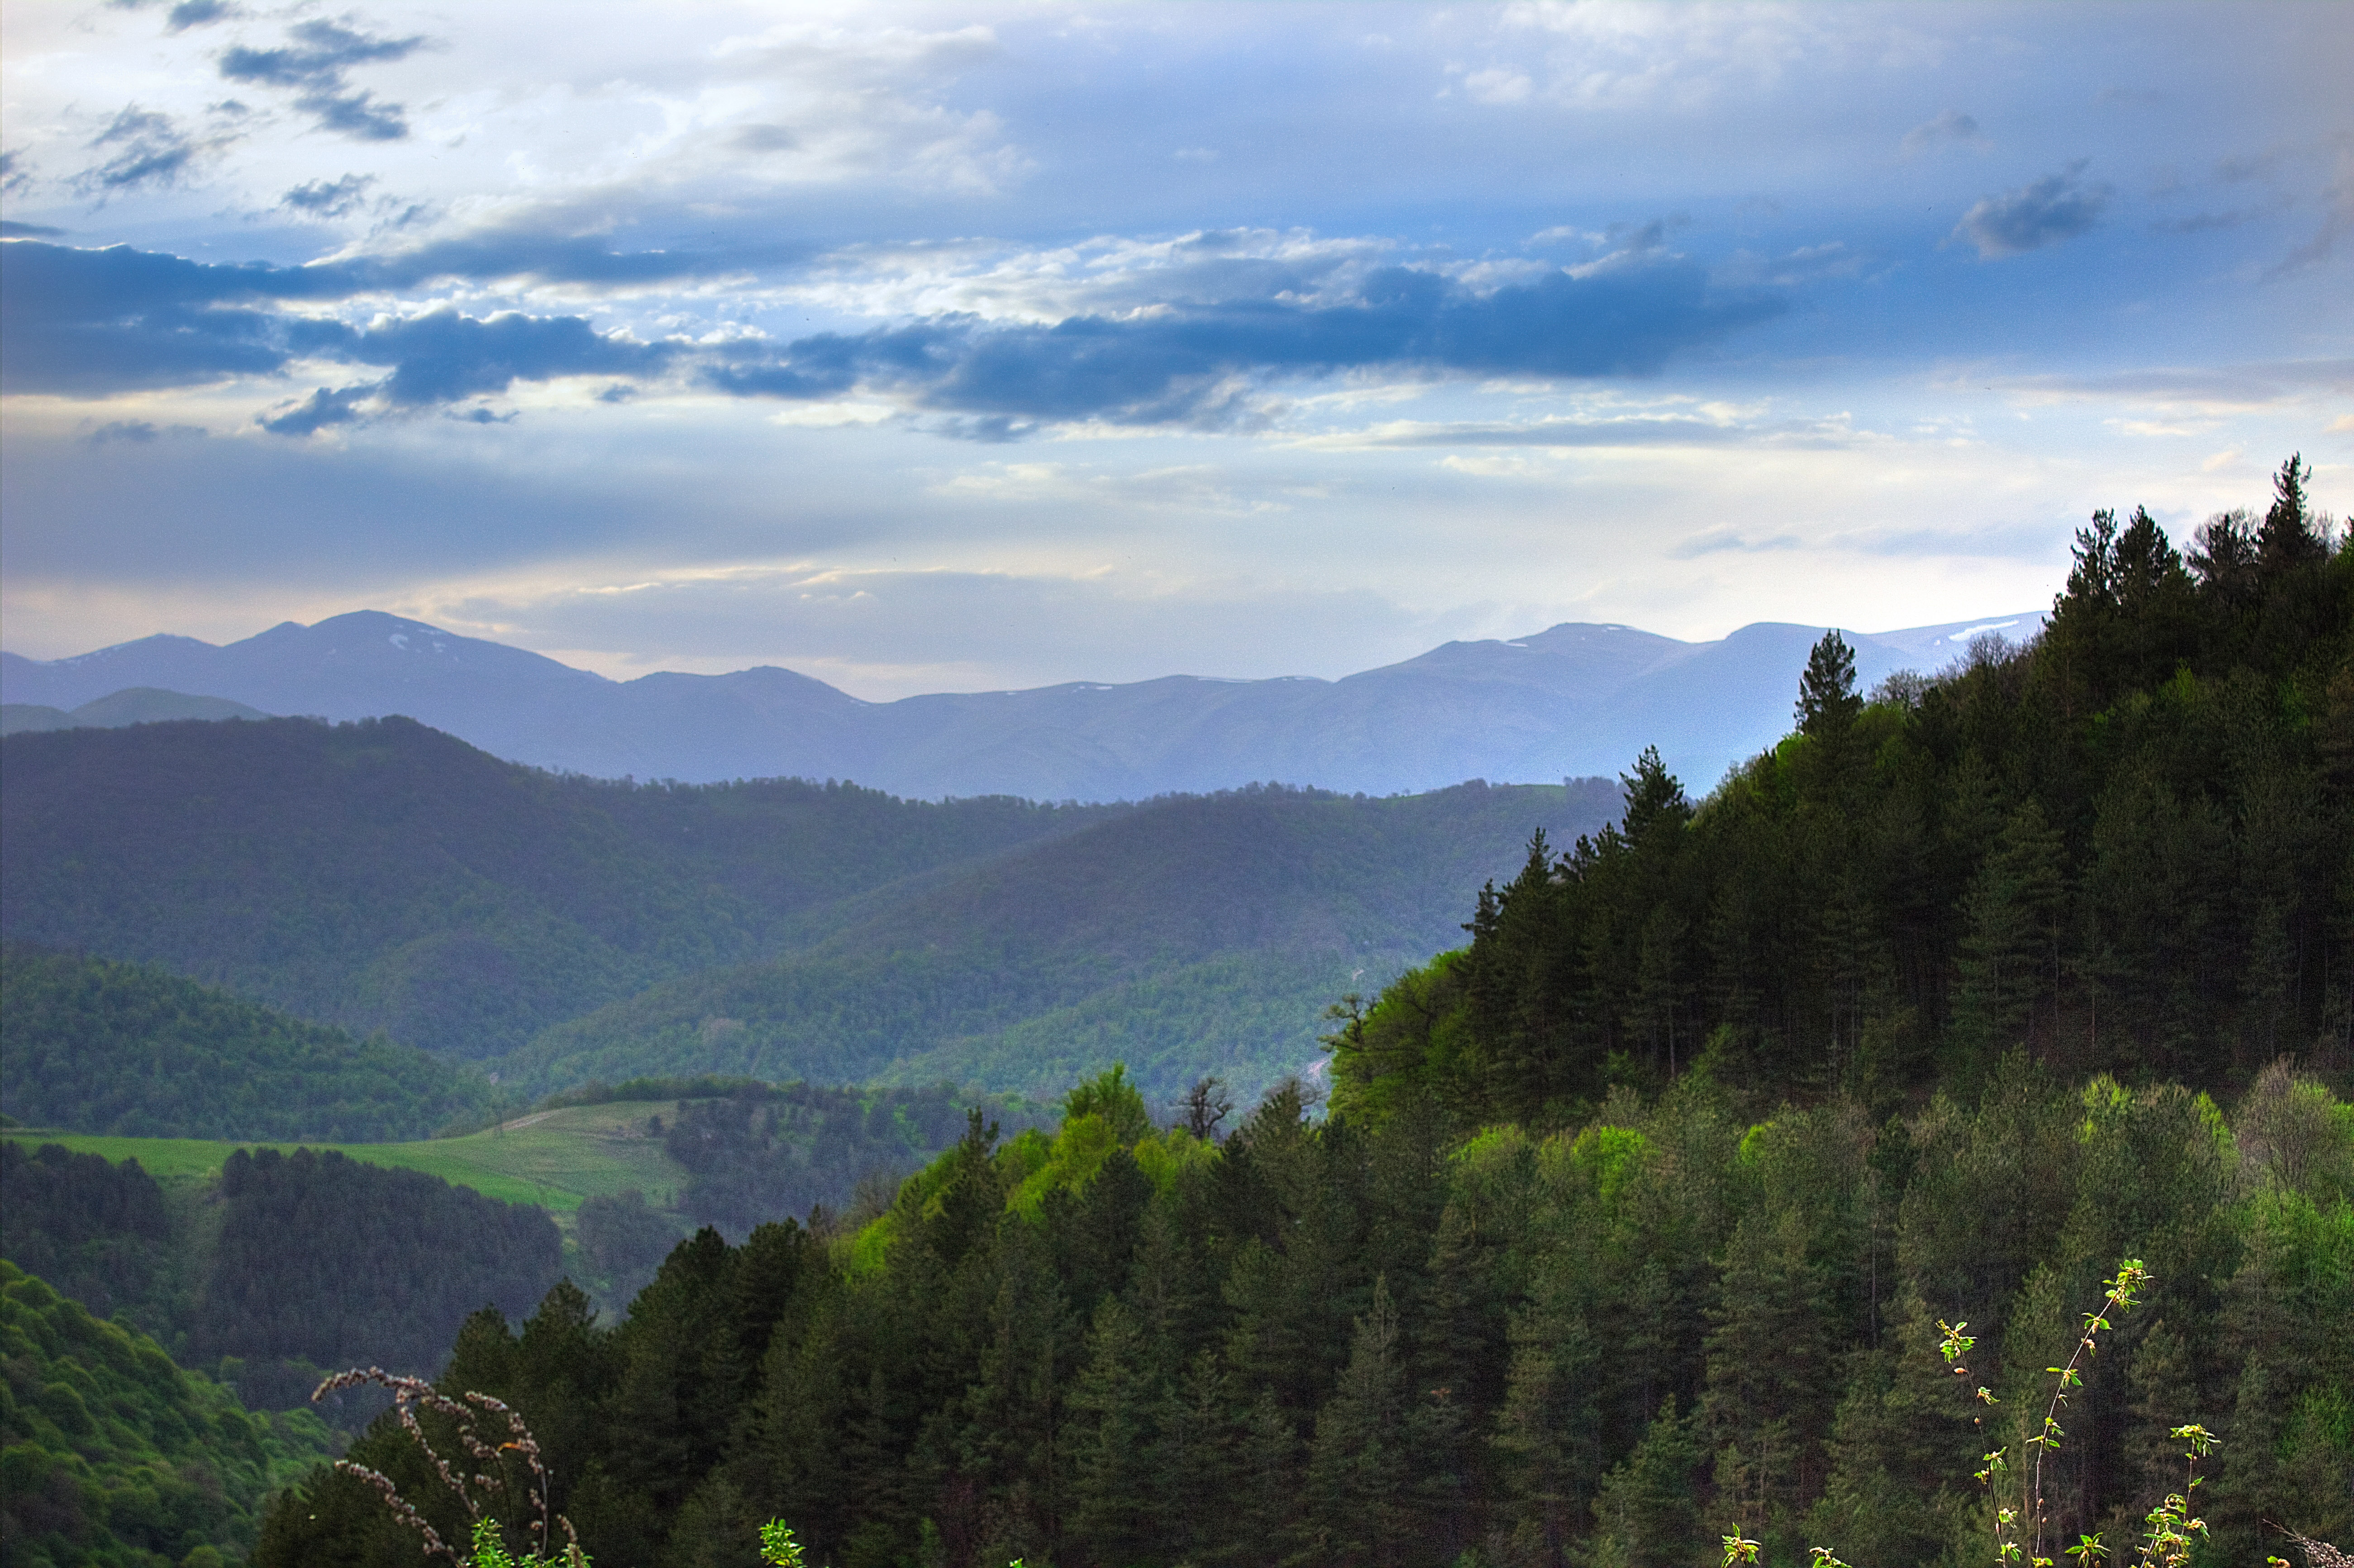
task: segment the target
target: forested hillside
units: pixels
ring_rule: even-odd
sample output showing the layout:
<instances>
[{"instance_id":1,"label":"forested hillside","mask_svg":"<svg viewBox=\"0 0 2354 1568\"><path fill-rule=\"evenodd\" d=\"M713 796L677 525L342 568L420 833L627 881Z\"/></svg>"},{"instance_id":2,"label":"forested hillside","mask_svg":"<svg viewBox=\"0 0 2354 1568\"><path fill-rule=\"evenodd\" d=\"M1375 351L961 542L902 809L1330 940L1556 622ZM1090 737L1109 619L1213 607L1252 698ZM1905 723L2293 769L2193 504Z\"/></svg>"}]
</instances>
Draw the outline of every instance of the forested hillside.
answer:
<instances>
[{"instance_id":1,"label":"forested hillside","mask_svg":"<svg viewBox=\"0 0 2354 1568\"><path fill-rule=\"evenodd\" d=\"M509 1080L548 1086L637 1072L708 1071L825 1081L959 1082L1049 1096L1117 1058L1163 1104L1205 1073L1220 1074L1251 1093L1318 1056L1321 1008L1354 983L1376 983L1460 935L1461 889L1489 866L1509 866L1533 826L1603 822L1617 789L1596 779L1564 787L1467 785L1426 795L1372 800L1271 788L1154 802L984 863L886 905L824 942L779 961L685 977L549 1031L499 1065Z\"/></svg>"},{"instance_id":2,"label":"forested hillside","mask_svg":"<svg viewBox=\"0 0 2354 1568\"><path fill-rule=\"evenodd\" d=\"M125 1316L182 1364L212 1372L257 1410L300 1405L323 1369L362 1360L421 1374L437 1369L460 1322L487 1302L518 1314L529 1310L560 1276L560 1237L541 1210L500 1202L419 1172L366 1166L333 1152L233 1154L216 1184L167 1190L136 1166L13 1140L0 1142L0 1203L5 1203L5 1256L99 1312Z\"/></svg>"},{"instance_id":3,"label":"forested hillside","mask_svg":"<svg viewBox=\"0 0 2354 1568\"><path fill-rule=\"evenodd\" d=\"M2292 462L2266 514L2215 517L2181 555L2146 513L2099 515L2077 538L2076 564L2042 638L2026 648L1989 647L1940 680L1893 682L1866 700L1835 638L1818 647L1797 697L1797 731L1695 808L1653 758L1638 764L1622 823L1558 856L1536 844L1520 877L1480 896L1469 948L1410 977L1348 1033L1339 1066L1341 1103L1380 1105L1400 1091L1435 1095L1474 1118L1573 1119L1617 1082L1658 1086L1702 1053L1729 1081L1885 1097L1936 1080L1964 1088L2022 1043L2058 1072L2232 1086L2284 1051L2339 1073L2354 1065L2354 555L2309 514Z\"/></svg>"},{"instance_id":4,"label":"forested hillside","mask_svg":"<svg viewBox=\"0 0 2354 1568\"><path fill-rule=\"evenodd\" d=\"M507 1084L543 1093L590 1078L708 1072L820 1081L960 1082L1048 1094L1123 1055L1161 1093L1215 1070L1256 1087L1314 1056L1321 1006L1371 971L1374 984L1455 938L1462 886L1509 870L1532 827L1586 832L1615 810L1616 787L1603 780L1374 800L1266 789L1105 809L998 799L930 803L791 780L697 787L601 782L518 768L405 720L340 726L286 720L20 736L0 747L0 926L11 939L153 963L302 1015L482 1063Z\"/></svg>"},{"instance_id":5,"label":"forested hillside","mask_svg":"<svg viewBox=\"0 0 2354 1568\"><path fill-rule=\"evenodd\" d=\"M2052 1531L2126 1530L2181 1472L2166 1429L2196 1420L2224 1439L2201 1499L2223 1563L2262 1561L2267 1518L2324 1539L2347 1539L2354 1446L2354 1109L2282 1071L2261 1082L2229 1123L2184 1088L2069 1087L2015 1054L1970 1102L1941 1095L1913 1117L1879 1124L1850 1099L1753 1116L1702 1070L1649 1105L1623 1091L1579 1130L1492 1129L1468 1142L1430 1101L1380 1124L1304 1121L1297 1095L1275 1097L1222 1146L1151 1129L1133 1095L1092 1095L1059 1131L997 1145L979 1128L852 1243L770 1224L734 1249L708 1232L677 1249L619 1328L599 1328L560 1289L517 1335L491 1314L469 1322L443 1382L515 1403L546 1442L565 1508L599 1563L743 1561L758 1520L781 1514L827 1563L1713 1563L1722 1531L1766 1541L1777 1563L1824 1542L1858 1568L1974 1563L1989 1554L1973 1469L2048 1397L2048 1379L2121 1256L2144 1257L2157 1282L2120 1325L2072 1410L2054 1467ZM270 1517L260 1563L415 1564L416 1544L364 1487L323 1475ZM445 1505L403 1436L386 1426L355 1449L432 1510ZM1966 1384L1938 1357L1938 1319L1965 1320L1979 1342Z\"/></svg>"},{"instance_id":6,"label":"forested hillside","mask_svg":"<svg viewBox=\"0 0 2354 1568\"><path fill-rule=\"evenodd\" d=\"M2213 519L2182 556L2147 516L2096 518L2046 637L1866 697L1827 637L1799 692L1797 733L1698 807L1649 758L1629 775L1620 822L1467 904L1473 940L1338 1017L1331 1115L1283 1085L1226 1138L1213 1096L1170 1128L1119 1074L1075 1089L1058 1130L1002 1138L982 1121L855 1233L765 1224L736 1248L710 1231L680 1246L617 1327L559 1289L524 1328L479 1314L460 1335L444 1383L511 1399L536 1424L586 1545L610 1564L740 1560L759 1520L781 1515L835 1565L901 1563L1706 1564L1739 1535L1780 1564L1823 1546L1860 1568L1989 1562L1999 1506L2022 1507L2029 1448L2086 1319L2128 1258L2147 1271L2134 1305L2114 1310L2043 1458L2031 1555L2100 1530L2115 1560L2185 1470L2178 1425L2214 1433L2197 1506L2213 1532L2197 1561L2248 1564L2293 1551L2279 1527L2344 1543L2354 1528L2354 1128L2345 1089L2354 552L2303 507L2293 463L2267 515ZM415 1563L418 1550L366 1489L322 1473L268 1518L259 1563ZM355 1451L444 1509L401 1436L379 1426Z\"/></svg>"},{"instance_id":7,"label":"forested hillside","mask_svg":"<svg viewBox=\"0 0 2354 1568\"><path fill-rule=\"evenodd\" d=\"M42 951L0 943L0 1030L7 1044L0 1066L0 1109L21 1123L60 1130L145 1137L378 1141L428 1137L455 1120L487 1116L491 1091L479 1074L379 1036L357 1041L344 1030L310 1023L154 968Z\"/></svg>"},{"instance_id":8,"label":"forested hillside","mask_svg":"<svg viewBox=\"0 0 2354 1568\"><path fill-rule=\"evenodd\" d=\"M811 912L940 866L978 858L1092 819L1091 811L1002 800L910 803L852 787L785 780L688 789L556 777L506 763L405 719L335 726L292 719L238 724L182 723L14 736L0 746L0 928L13 940L158 964L303 1015L461 1057L493 1056L554 1022L676 975L790 947Z\"/></svg>"},{"instance_id":9,"label":"forested hillside","mask_svg":"<svg viewBox=\"0 0 2354 1568\"><path fill-rule=\"evenodd\" d=\"M250 1552L264 1496L295 1478L330 1449L328 1430L308 1411L249 1414L228 1390L178 1367L146 1336L102 1319L5 1262L0 1262L0 1432L5 1483L0 1489L0 1538L12 1568L217 1568Z\"/></svg>"}]
</instances>

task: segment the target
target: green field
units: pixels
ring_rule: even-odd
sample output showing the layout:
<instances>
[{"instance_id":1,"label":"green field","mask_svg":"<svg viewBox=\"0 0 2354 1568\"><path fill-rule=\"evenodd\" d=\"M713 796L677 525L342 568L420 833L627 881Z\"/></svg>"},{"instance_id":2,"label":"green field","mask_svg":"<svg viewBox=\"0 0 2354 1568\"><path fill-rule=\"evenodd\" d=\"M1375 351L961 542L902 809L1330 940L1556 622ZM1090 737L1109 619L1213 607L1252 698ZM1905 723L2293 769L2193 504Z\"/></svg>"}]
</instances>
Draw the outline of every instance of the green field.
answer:
<instances>
[{"instance_id":1,"label":"green field","mask_svg":"<svg viewBox=\"0 0 2354 1568\"><path fill-rule=\"evenodd\" d=\"M33 1145L55 1143L117 1161L134 1158L156 1178L202 1178L216 1172L234 1149L334 1149L358 1161L418 1170L503 1201L539 1205L564 1220L588 1197L637 1189L656 1207L671 1207L687 1177L646 1129L649 1117L675 1118L676 1101L566 1107L522 1118L499 1128L459 1138L385 1144L274 1143L98 1136L10 1128L6 1139Z\"/></svg>"}]
</instances>

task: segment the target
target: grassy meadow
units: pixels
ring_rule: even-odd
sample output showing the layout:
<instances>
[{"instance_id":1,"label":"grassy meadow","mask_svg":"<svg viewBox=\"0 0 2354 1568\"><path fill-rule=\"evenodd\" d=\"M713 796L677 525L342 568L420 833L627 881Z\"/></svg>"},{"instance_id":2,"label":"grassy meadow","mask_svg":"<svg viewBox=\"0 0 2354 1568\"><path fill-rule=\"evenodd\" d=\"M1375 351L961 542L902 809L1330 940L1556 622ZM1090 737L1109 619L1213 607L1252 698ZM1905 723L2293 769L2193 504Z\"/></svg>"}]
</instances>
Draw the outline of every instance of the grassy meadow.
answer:
<instances>
[{"instance_id":1,"label":"grassy meadow","mask_svg":"<svg viewBox=\"0 0 2354 1568\"><path fill-rule=\"evenodd\" d=\"M659 1115L666 1124L677 1115L677 1101L564 1107L521 1117L493 1129L456 1138L391 1143L271 1142L97 1136L27 1128L7 1129L6 1139L36 1146L50 1142L118 1161L133 1159L157 1179L210 1177L236 1149L334 1149L356 1161L421 1171L493 1198L545 1207L563 1224L586 1198L636 1188L656 1207L670 1207L687 1175L666 1153L660 1136L648 1133L648 1118Z\"/></svg>"}]
</instances>

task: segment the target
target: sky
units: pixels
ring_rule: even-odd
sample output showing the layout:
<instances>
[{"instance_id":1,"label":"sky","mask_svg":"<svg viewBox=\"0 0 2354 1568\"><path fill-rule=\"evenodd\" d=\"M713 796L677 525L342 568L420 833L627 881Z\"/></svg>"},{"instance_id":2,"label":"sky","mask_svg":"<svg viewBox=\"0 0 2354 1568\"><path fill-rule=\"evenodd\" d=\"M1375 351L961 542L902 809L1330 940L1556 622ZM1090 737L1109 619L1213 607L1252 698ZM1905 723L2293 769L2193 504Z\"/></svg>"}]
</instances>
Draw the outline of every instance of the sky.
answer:
<instances>
[{"instance_id":1,"label":"sky","mask_svg":"<svg viewBox=\"0 0 2354 1568\"><path fill-rule=\"evenodd\" d=\"M13 652L50 659L163 630L219 641L370 607L614 674L784 664L865 697L1159 676L1342 675L1436 645L1584 620L1703 640L1761 620L1889 630L2046 606L2092 510L2143 504L2180 541L2214 511L2265 503L2270 472L2300 450L2323 508L2354 512L2354 15L2348 5L782 5L507 0L494 6L14 0L0 17L0 637Z\"/></svg>"}]
</instances>

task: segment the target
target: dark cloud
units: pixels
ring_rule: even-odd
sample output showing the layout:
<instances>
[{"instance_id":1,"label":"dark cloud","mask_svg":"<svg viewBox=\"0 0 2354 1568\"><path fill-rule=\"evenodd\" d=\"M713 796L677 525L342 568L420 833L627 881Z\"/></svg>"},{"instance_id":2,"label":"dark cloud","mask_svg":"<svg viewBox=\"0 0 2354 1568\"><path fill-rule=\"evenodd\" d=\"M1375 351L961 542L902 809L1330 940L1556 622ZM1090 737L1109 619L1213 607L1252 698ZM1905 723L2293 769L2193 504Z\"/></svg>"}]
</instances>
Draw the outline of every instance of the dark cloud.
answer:
<instances>
[{"instance_id":1,"label":"dark cloud","mask_svg":"<svg viewBox=\"0 0 2354 1568\"><path fill-rule=\"evenodd\" d=\"M345 71L354 65L402 59L426 44L422 35L398 39L375 37L326 20L312 20L290 28L291 46L274 49L255 49L239 46L224 52L219 66L222 76L229 79L279 86L331 88L343 86Z\"/></svg>"},{"instance_id":2,"label":"dark cloud","mask_svg":"<svg viewBox=\"0 0 2354 1568\"><path fill-rule=\"evenodd\" d=\"M326 427L353 423L362 418L361 406L378 389L371 384L335 389L318 387L311 396L275 413L256 416L255 422L271 433L292 436L308 436Z\"/></svg>"},{"instance_id":3,"label":"dark cloud","mask_svg":"<svg viewBox=\"0 0 2354 1568\"><path fill-rule=\"evenodd\" d=\"M291 267L260 263L204 263L121 246L94 250L51 246L10 252L10 266L27 269L22 289L11 293L26 302L50 302L64 312L103 311L126 319L165 305L187 307L288 301L324 302L446 282L515 281L612 287L644 286L684 279L731 275L807 254L808 247L775 246L757 255L655 251L616 252L601 239L522 229L482 233L394 252ZM335 183L299 186L281 199L298 208L358 193L363 176L345 175Z\"/></svg>"},{"instance_id":4,"label":"dark cloud","mask_svg":"<svg viewBox=\"0 0 2354 1568\"><path fill-rule=\"evenodd\" d=\"M778 245L753 256L683 251L614 251L603 239L514 228L438 241L408 250L323 264L298 270L313 276L307 287L345 294L415 287L442 280L492 281L514 279L606 287L627 287L731 274L808 253L808 247Z\"/></svg>"},{"instance_id":5,"label":"dark cloud","mask_svg":"<svg viewBox=\"0 0 2354 1568\"><path fill-rule=\"evenodd\" d=\"M479 320L445 308L418 317L357 331L334 323L303 323L289 336L302 354L393 368L382 380L335 388L319 388L307 399L257 417L257 423L272 433L304 437L326 427L355 423L379 413L403 413L443 405L471 397L504 392L517 381L543 381L578 374L644 375L659 372L677 350L673 344L642 344L599 334L581 317L532 317L514 312ZM477 408L454 416L471 423L504 423L514 417Z\"/></svg>"},{"instance_id":6,"label":"dark cloud","mask_svg":"<svg viewBox=\"0 0 2354 1568\"><path fill-rule=\"evenodd\" d=\"M47 238L62 236L66 231L60 228L15 220L0 220L0 238Z\"/></svg>"},{"instance_id":7,"label":"dark cloud","mask_svg":"<svg viewBox=\"0 0 2354 1568\"><path fill-rule=\"evenodd\" d=\"M10 243L0 273L0 383L9 390L96 396L141 387L199 385L241 375L269 374L305 355L391 368L390 376L365 391L389 408L409 408L504 389L516 380L542 380L567 375L645 376L663 369L677 347L599 334L585 318L507 313L479 320L447 309L366 329L261 308L281 300L340 297L333 280L306 279L303 269L208 265L121 247L91 251L20 239ZM327 418L357 404L354 397L291 418Z\"/></svg>"},{"instance_id":8,"label":"dark cloud","mask_svg":"<svg viewBox=\"0 0 2354 1568\"><path fill-rule=\"evenodd\" d=\"M105 130L88 144L92 150L113 149L111 157L76 175L73 183L80 191L102 196L130 192L144 186L168 187L188 176L202 157L233 142L232 135L193 136L167 114L141 109L135 103L122 110Z\"/></svg>"},{"instance_id":9,"label":"dark cloud","mask_svg":"<svg viewBox=\"0 0 2354 1568\"><path fill-rule=\"evenodd\" d=\"M406 252L293 267L258 263L206 263L122 245L90 250L25 239L11 248L4 285L22 319L129 320L160 310L287 302L330 302L449 280L488 281L520 278L550 282L648 282L741 269L710 257L656 252L614 253L594 239L514 233L441 242Z\"/></svg>"},{"instance_id":10,"label":"dark cloud","mask_svg":"<svg viewBox=\"0 0 2354 1568\"><path fill-rule=\"evenodd\" d=\"M319 128L361 140L389 141L404 139L409 132L400 104L378 102L369 91L348 93L313 93L296 99L297 107L313 115Z\"/></svg>"},{"instance_id":11,"label":"dark cloud","mask_svg":"<svg viewBox=\"0 0 2354 1568\"><path fill-rule=\"evenodd\" d=\"M1267 375L1319 376L1366 366L1576 378L1653 375L1674 355L1779 313L1781 301L1766 293L1715 291L1696 265L1669 259L1630 262L1578 277L1556 270L1533 282L1479 293L1438 274L1399 267L1373 271L1347 302L1298 304L1282 293L1177 307L1131 318L1077 316L1051 326L994 327L958 316L854 335L822 334L781 348L739 344L704 372L707 383L737 395L803 399L836 396L860 384L891 389L927 409L1000 422L949 431L984 440L1017 432L1014 421L1094 418L1131 425L1230 423L1246 405L1252 379Z\"/></svg>"},{"instance_id":12,"label":"dark cloud","mask_svg":"<svg viewBox=\"0 0 2354 1568\"><path fill-rule=\"evenodd\" d=\"M208 274L239 272L121 247L89 251L34 240L12 240L0 269L0 387L92 397L126 389L202 384L238 375L268 373L286 362L280 319L270 313L226 303L237 295Z\"/></svg>"},{"instance_id":13,"label":"dark cloud","mask_svg":"<svg viewBox=\"0 0 2354 1568\"><path fill-rule=\"evenodd\" d=\"M2081 236L2097 223L2112 194L2105 185L2086 185L2080 179L2087 162L2080 159L2063 170L2002 196L1983 198L1965 214L1950 238L1975 244L1982 259L1997 259L2055 244Z\"/></svg>"},{"instance_id":14,"label":"dark cloud","mask_svg":"<svg viewBox=\"0 0 2354 1568\"><path fill-rule=\"evenodd\" d=\"M436 276L537 269L543 276L673 276L699 263L660 254L614 255L588 241L493 238L307 267L208 264L120 247L90 251L30 240L14 242L0 286L7 325L0 363L11 388L90 395L275 371L302 355L389 368L360 395L270 417L270 429L347 420L363 400L389 410L417 408L503 391L515 381L594 374L626 384L695 362L705 384L735 395L809 401L870 386L946 419L939 433L982 440L1013 440L1044 423L1089 418L1130 425L1234 426L1250 419L1253 397L1267 379L1373 368L1575 378L1650 376L1678 352L1715 342L1784 308L1776 293L1715 288L1698 266L1655 250L1580 275L1559 271L1483 293L1432 271L1380 268L1338 292L1325 276L1253 276L1263 291L1127 315L1084 314L1051 326L1001 326L955 314L855 334L821 334L783 345L751 338L708 348L599 334L585 317L513 313L477 319L446 309L366 328L270 309L284 302L328 302ZM333 202L339 182L313 194Z\"/></svg>"},{"instance_id":15,"label":"dark cloud","mask_svg":"<svg viewBox=\"0 0 2354 1568\"><path fill-rule=\"evenodd\" d=\"M378 101L370 91L351 90L345 73L355 65L398 60L428 46L423 35L397 38L373 37L328 20L313 19L290 28L288 46L268 50L238 46L223 52L218 69L227 80L297 89L296 107L313 117L319 128L361 140L400 140L408 134L402 104Z\"/></svg>"},{"instance_id":16,"label":"dark cloud","mask_svg":"<svg viewBox=\"0 0 2354 1568\"><path fill-rule=\"evenodd\" d=\"M539 317L510 312L482 319L443 309L355 334L342 345L344 356L357 362L395 366L382 387L382 396L394 408L412 408L444 403L472 396L503 392L516 380L541 381L576 375L646 376L660 373L678 351L677 344L640 343L616 335L599 334L587 320L578 316Z\"/></svg>"},{"instance_id":17,"label":"dark cloud","mask_svg":"<svg viewBox=\"0 0 2354 1568\"><path fill-rule=\"evenodd\" d=\"M361 206L368 187L376 183L376 176L347 174L334 181L313 180L289 189L281 197L280 205L321 218L340 217Z\"/></svg>"},{"instance_id":18,"label":"dark cloud","mask_svg":"<svg viewBox=\"0 0 2354 1568\"><path fill-rule=\"evenodd\" d=\"M167 31L175 34L197 26L208 25L240 14L238 7L222 0L179 0L167 14Z\"/></svg>"}]
</instances>

